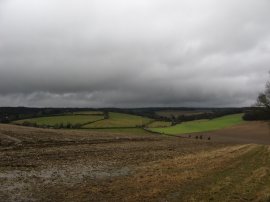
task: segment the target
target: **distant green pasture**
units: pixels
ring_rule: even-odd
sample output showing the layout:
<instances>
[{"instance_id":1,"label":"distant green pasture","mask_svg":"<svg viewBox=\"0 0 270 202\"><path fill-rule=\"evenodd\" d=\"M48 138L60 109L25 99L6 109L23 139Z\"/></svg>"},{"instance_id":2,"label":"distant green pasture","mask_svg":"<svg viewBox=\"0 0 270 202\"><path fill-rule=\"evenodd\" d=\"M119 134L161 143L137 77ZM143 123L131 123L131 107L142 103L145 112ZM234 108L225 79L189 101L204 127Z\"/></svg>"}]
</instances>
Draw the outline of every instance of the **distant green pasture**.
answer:
<instances>
[{"instance_id":1,"label":"distant green pasture","mask_svg":"<svg viewBox=\"0 0 270 202\"><path fill-rule=\"evenodd\" d=\"M168 134L183 134L200 132L211 131L233 126L241 123L244 122L242 118L243 114L235 114L233 115L229 115L218 118L217 118L210 120L199 120L186 122L169 127L151 128L150 129L151 131L156 132Z\"/></svg>"},{"instance_id":2,"label":"distant green pasture","mask_svg":"<svg viewBox=\"0 0 270 202\"><path fill-rule=\"evenodd\" d=\"M156 128L163 127L167 127L171 126L171 122L163 121L155 121L147 125L148 128Z\"/></svg>"},{"instance_id":3,"label":"distant green pasture","mask_svg":"<svg viewBox=\"0 0 270 202\"><path fill-rule=\"evenodd\" d=\"M131 127L135 127L144 125L150 122L152 119L140 116L133 115L121 113L110 112L109 114L109 118L104 120L89 124L84 126L83 128L104 128Z\"/></svg>"},{"instance_id":4,"label":"distant green pasture","mask_svg":"<svg viewBox=\"0 0 270 202\"><path fill-rule=\"evenodd\" d=\"M58 125L56 124L61 124L65 125L70 124L84 124L92 122L103 119L103 116L93 115L88 115L90 116L84 115L65 115L61 116L57 116L43 117L28 119L20 120L13 122L17 124L22 124L25 122L34 123L40 126L42 125L53 126Z\"/></svg>"}]
</instances>

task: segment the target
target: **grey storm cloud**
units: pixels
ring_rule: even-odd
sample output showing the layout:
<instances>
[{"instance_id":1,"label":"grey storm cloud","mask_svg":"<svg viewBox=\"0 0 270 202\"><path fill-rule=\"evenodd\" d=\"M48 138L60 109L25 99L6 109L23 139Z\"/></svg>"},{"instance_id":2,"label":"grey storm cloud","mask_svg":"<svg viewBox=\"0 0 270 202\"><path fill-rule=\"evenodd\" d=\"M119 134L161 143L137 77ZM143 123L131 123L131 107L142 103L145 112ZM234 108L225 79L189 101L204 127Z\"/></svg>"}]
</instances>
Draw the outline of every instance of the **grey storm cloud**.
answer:
<instances>
[{"instance_id":1,"label":"grey storm cloud","mask_svg":"<svg viewBox=\"0 0 270 202\"><path fill-rule=\"evenodd\" d=\"M112 1L108 0L0 0L0 106L10 106L97 107L186 106L216 107L227 106L248 106L254 102L259 91L263 90L270 68L270 0L264 0L179 0L139 0L135 1L117 0Z\"/></svg>"}]
</instances>

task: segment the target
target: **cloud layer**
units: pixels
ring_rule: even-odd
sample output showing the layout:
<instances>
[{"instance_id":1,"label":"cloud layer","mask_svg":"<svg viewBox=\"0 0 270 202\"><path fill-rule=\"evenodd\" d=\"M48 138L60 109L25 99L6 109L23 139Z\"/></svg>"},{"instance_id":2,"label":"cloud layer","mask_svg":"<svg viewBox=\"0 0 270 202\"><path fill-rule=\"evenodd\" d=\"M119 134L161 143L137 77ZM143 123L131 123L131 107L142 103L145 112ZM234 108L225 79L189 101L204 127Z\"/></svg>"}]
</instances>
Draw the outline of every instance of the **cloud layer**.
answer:
<instances>
[{"instance_id":1,"label":"cloud layer","mask_svg":"<svg viewBox=\"0 0 270 202\"><path fill-rule=\"evenodd\" d=\"M134 1L116 0L112 1L106 0L23 0L0 0L0 106L16 106L97 107L186 106L220 107L225 106L248 106L254 102L259 91L263 90L270 68L270 0L220 0L204 0L200 1L190 0L140 0Z\"/></svg>"}]
</instances>

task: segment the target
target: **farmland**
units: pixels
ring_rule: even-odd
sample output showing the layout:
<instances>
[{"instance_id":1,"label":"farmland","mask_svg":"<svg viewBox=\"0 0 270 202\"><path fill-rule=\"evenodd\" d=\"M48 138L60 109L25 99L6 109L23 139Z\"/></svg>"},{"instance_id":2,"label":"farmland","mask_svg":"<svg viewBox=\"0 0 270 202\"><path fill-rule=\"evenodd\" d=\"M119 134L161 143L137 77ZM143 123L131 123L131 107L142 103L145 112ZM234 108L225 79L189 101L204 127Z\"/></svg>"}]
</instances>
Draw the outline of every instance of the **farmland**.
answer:
<instances>
[{"instance_id":1,"label":"farmland","mask_svg":"<svg viewBox=\"0 0 270 202\"><path fill-rule=\"evenodd\" d=\"M172 123L167 121L156 121L152 122L146 126L149 128L156 128L163 127L167 127L171 126Z\"/></svg>"},{"instance_id":2,"label":"farmland","mask_svg":"<svg viewBox=\"0 0 270 202\"><path fill-rule=\"evenodd\" d=\"M199 120L186 122L169 127L155 128L150 129L151 131L156 132L168 134L179 134L194 133L201 132L212 131L229 127L243 123L242 116L242 114L237 114L235 115L229 115L218 118L217 118L210 120Z\"/></svg>"},{"instance_id":3,"label":"farmland","mask_svg":"<svg viewBox=\"0 0 270 202\"><path fill-rule=\"evenodd\" d=\"M63 124L64 126L68 124L85 124L97 121L103 119L103 115L63 115L61 116L56 116L44 117L29 119L27 119L16 121L13 123L20 124L27 123L32 123L37 125L40 126L46 125L47 126L54 126L58 125Z\"/></svg>"},{"instance_id":4,"label":"farmland","mask_svg":"<svg viewBox=\"0 0 270 202\"><path fill-rule=\"evenodd\" d=\"M16 124L32 123L38 126L55 126L61 124L65 125L70 124L78 124L82 125L82 128L86 129L101 128L99 129L110 128L130 128L141 127L153 120L145 117L127 114L110 112L107 119L105 119L103 113L99 112L75 112L77 113L63 115L59 116L44 117L28 119L21 120L12 122Z\"/></svg>"},{"instance_id":5,"label":"farmland","mask_svg":"<svg viewBox=\"0 0 270 202\"><path fill-rule=\"evenodd\" d=\"M223 141L208 141L164 136L147 133L141 134L120 133L114 132L108 133L86 130L63 130L35 128L10 125L0 125L0 174L1 180L0 201L146 201L241 201L245 200L252 201L269 201L270 197L270 146L251 144L252 140L270 141L268 123L260 122L253 122L237 128L237 135L232 136L233 132L228 129L222 129L226 135L231 133L231 137L241 138L245 141L236 143ZM254 136L254 131L260 129L260 134ZM249 141L244 140L245 135Z\"/></svg>"},{"instance_id":6,"label":"farmland","mask_svg":"<svg viewBox=\"0 0 270 202\"><path fill-rule=\"evenodd\" d=\"M270 201L270 159L270 122L243 122L241 114L229 115L209 120L200 120L185 122L172 126L172 122L159 120L125 113L109 112L106 117L102 111L83 111L16 121L11 124L34 123L36 127L29 127L5 124L0 125L0 201L127 201L241 201L245 200L254 201ZM54 126L62 123L81 124L80 129L69 128L53 129L44 128L39 126ZM194 138L199 136L203 138Z\"/></svg>"},{"instance_id":7,"label":"farmland","mask_svg":"<svg viewBox=\"0 0 270 202\"><path fill-rule=\"evenodd\" d=\"M150 122L152 120L150 119L145 117L127 114L121 113L110 112L109 114L109 118L104 120L89 124L84 126L83 128L126 128L132 128L141 126L146 124Z\"/></svg>"},{"instance_id":8,"label":"farmland","mask_svg":"<svg viewBox=\"0 0 270 202\"><path fill-rule=\"evenodd\" d=\"M84 111L82 112L77 112L69 113L62 115L47 117L34 118L15 121L12 123L19 125L41 127L66 128L70 128L91 131L95 132L96 131L111 134L109 133L136 134L148 134L150 133L142 128L145 125L151 124L151 126L163 126L164 124L168 125L168 123L160 121L155 121L149 118L145 117L122 113L109 112L107 118L104 118L104 113L100 111Z\"/></svg>"}]
</instances>

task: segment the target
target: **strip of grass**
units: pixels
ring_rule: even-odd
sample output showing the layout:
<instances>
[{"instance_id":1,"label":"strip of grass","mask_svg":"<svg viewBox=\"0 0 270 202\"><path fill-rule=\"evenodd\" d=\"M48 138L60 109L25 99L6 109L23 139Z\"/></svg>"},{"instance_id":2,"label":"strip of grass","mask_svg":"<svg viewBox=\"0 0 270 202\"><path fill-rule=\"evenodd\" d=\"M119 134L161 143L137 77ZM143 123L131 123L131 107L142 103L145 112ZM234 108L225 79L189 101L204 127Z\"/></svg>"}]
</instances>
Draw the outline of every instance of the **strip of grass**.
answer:
<instances>
[{"instance_id":1,"label":"strip of grass","mask_svg":"<svg viewBox=\"0 0 270 202\"><path fill-rule=\"evenodd\" d=\"M201 180L193 181L191 183L186 185L183 189L179 190L178 197L183 201L252 201L269 201L270 197L269 190L270 183L269 170L270 161L268 155L269 155L269 151L267 146L258 146L239 158L234 161L228 166L227 166L222 169L214 171L209 175L204 176Z\"/></svg>"},{"instance_id":2,"label":"strip of grass","mask_svg":"<svg viewBox=\"0 0 270 202\"><path fill-rule=\"evenodd\" d=\"M50 126L54 126L58 124L62 124L67 125L68 123L71 124L83 124L87 123L92 122L103 119L103 117L102 116L98 116L90 115L89 116L83 115L67 115L63 116L42 117L30 119L26 119L13 122L16 124L22 124L25 122L34 123L38 125L39 126L46 125Z\"/></svg>"},{"instance_id":3,"label":"strip of grass","mask_svg":"<svg viewBox=\"0 0 270 202\"><path fill-rule=\"evenodd\" d=\"M211 131L218 130L224 128L229 127L240 124L240 123L244 122L242 118L242 114L235 114L233 115L229 115L214 119L210 120L199 120L187 122L170 127L160 128L150 128L151 131L156 132L162 133L175 135L178 134L183 134L201 132Z\"/></svg>"},{"instance_id":4,"label":"strip of grass","mask_svg":"<svg viewBox=\"0 0 270 202\"><path fill-rule=\"evenodd\" d=\"M147 125L148 128L156 128L163 127L167 127L171 126L171 122L161 121L155 121Z\"/></svg>"},{"instance_id":5,"label":"strip of grass","mask_svg":"<svg viewBox=\"0 0 270 202\"><path fill-rule=\"evenodd\" d=\"M123 127L135 127L144 125L151 121L151 119L145 117L127 114L122 113L118 113L110 112L109 114L109 118L104 120L89 124L84 126L83 128L104 128Z\"/></svg>"}]
</instances>

